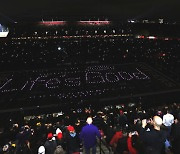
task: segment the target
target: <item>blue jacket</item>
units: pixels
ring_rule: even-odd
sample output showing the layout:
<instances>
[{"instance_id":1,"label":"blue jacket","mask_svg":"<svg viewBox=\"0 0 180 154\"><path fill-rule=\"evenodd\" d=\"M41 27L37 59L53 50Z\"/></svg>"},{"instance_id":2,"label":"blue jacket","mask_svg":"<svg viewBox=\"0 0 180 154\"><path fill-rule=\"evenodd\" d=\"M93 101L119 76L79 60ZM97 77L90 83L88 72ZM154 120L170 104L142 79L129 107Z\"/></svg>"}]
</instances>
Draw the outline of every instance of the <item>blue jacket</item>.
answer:
<instances>
[{"instance_id":1,"label":"blue jacket","mask_svg":"<svg viewBox=\"0 0 180 154\"><path fill-rule=\"evenodd\" d=\"M91 124L89 125L88 123L87 125L83 127L80 133L80 138L84 143L85 148L90 148L96 145L96 137L99 137L100 139L101 135L98 129L95 125Z\"/></svg>"}]
</instances>

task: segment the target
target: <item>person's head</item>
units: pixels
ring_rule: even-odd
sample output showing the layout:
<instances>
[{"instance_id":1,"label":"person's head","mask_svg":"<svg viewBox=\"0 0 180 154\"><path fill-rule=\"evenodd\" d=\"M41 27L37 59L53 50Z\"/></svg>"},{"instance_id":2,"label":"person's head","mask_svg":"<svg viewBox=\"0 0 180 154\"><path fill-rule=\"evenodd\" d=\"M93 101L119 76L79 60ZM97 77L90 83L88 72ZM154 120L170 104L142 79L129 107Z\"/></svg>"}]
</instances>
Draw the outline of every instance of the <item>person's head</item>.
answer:
<instances>
[{"instance_id":1,"label":"person's head","mask_svg":"<svg viewBox=\"0 0 180 154\"><path fill-rule=\"evenodd\" d=\"M124 114L123 110L121 110L119 111L120 115L123 115Z\"/></svg>"},{"instance_id":2,"label":"person's head","mask_svg":"<svg viewBox=\"0 0 180 154\"><path fill-rule=\"evenodd\" d=\"M53 134L52 133L48 133L47 138L48 140L52 140L53 136Z\"/></svg>"},{"instance_id":3,"label":"person's head","mask_svg":"<svg viewBox=\"0 0 180 154\"><path fill-rule=\"evenodd\" d=\"M86 121L88 125L89 123L89 125L92 124L93 120L92 121L92 117L88 117Z\"/></svg>"},{"instance_id":4,"label":"person's head","mask_svg":"<svg viewBox=\"0 0 180 154\"><path fill-rule=\"evenodd\" d=\"M75 130L73 126L69 125L67 128L67 129L71 134L71 132L75 132Z\"/></svg>"},{"instance_id":5,"label":"person's head","mask_svg":"<svg viewBox=\"0 0 180 154\"><path fill-rule=\"evenodd\" d=\"M55 150L54 153L55 154L65 154L65 152L62 147L61 145L58 145Z\"/></svg>"},{"instance_id":6,"label":"person's head","mask_svg":"<svg viewBox=\"0 0 180 154\"><path fill-rule=\"evenodd\" d=\"M159 130L160 130L160 128L163 122L161 117L157 116L155 116L154 115L153 120L154 129Z\"/></svg>"},{"instance_id":7,"label":"person's head","mask_svg":"<svg viewBox=\"0 0 180 154\"><path fill-rule=\"evenodd\" d=\"M170 112L171 111L167 108L165 111L166 114L169 114Z\"/></svg>"}]
</instances>

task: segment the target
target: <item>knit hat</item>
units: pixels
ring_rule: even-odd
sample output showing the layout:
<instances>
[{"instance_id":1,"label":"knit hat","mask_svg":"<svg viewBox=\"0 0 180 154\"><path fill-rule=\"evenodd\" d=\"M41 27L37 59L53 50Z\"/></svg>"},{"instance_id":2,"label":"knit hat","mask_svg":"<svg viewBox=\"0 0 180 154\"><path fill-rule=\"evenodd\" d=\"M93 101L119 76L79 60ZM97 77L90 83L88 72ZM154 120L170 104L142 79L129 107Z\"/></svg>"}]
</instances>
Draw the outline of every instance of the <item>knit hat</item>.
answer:
<instances>
[{"instance_id":1,"label":"knit hat","mask_svg":"<svg viewBox=\"0 0 180 154\"><path fill-rule=\"evenodd\" d=\"M58 127L56 130L56 134L58 135L59 133L63 133L62 132Z\"/></svg>"},{"instance_id":2,"label":"knit hat","mask_svg":"<svg viewBox=\"0 0 180 154\"><path fill-rule=\"evenodd\" d=\"M57 138L60 139L62 139L63 135L61 132L57 134Z\"/></svg>"},{"instance_id":3,"label":"knit hat","mask_svg":"<svg viewBox=\"0 0 180 154\"><path fill-rule=\"evenodd\" d=\"M7 144L5 145L4 145L2 150L5 152L7 152L9 148L9 145Z\"/></svg>"},{"instance_id":4,"label":"knit hat","mask_svg":"<svg viewBox=\"0 0 180 154\"><path fill-rule=\"evenodd\" d=\"M70 125L67 127L67 129L70 133L71 132L75 131L74 127Z\"/></svg>"},{"instance_id":5,"label":"knit hat","mask_svg":"<svg viewBox=\"0 0 180 154\"><path fill-rule=\"evenodd\" d=\"M50 141L53 137L53 134L52 133L48 133L47 137Z\"/></svg>"},{"instance_id":6,"label":"knit hat","mask_svg":"<svg viewBox=\"0 0 180 154\"><path fill-rule=\"evenodd\" d=\"M40 146L38 150L38 154L45 154L45 147L44 146Z\"/></svg>"}]
</instances>

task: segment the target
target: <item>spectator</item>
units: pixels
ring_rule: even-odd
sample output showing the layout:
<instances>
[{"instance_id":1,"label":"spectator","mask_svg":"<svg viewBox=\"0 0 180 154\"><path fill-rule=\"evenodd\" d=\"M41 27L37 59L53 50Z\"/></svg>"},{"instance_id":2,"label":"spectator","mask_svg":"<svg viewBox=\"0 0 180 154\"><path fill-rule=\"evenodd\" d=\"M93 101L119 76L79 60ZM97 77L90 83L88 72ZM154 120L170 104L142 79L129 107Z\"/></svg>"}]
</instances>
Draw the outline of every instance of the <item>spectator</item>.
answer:
<instances>
[{"instance_id":1,"label":"spectator","mask_svg":"<svg viewBox=\"0 0 180 154\"><path fill-rule=\"evenodd\" d=\"M98 128L94 125L92 123L93 121L91 117L88 117L86 123L87 121L87 125L83 127L80 133L80 138L83 142L85 149L86 154L90 154L90 149L92 149L92 153L95 154L96 154L96 137L101 138L100 132L99 132Z\"/></svg>"},{"instance_id":2,"label":"spectator","mask_svg":"<svg viewBox=\"0 0 180 154\"><path fill-rule=\"evenodd\" d=\"M44 145L46 153L47 154L54 154L54 152L56 148L57 144L55 138L54 138L52 133L49 133L47 137L47 140Z\"/></svg>"},{"instance_id":3,"label":"spectator","mask_svg":"<svg viewBox=\"0 0 180 154\"><path fill-rule=\"evenodd\" d=\"M124 130L122 132L122 137L120 138L119 139L117 143L117 144L114 154L123 154L127 153L128 154L127 138L128 137L127 132L128 131Z\"/></svg>"},{"instance_id":4,"label":"spectator","mask_svg":"<svg viewBox=\"0 0 180 154\"><path fill-rule=\"evenodd\" d=\"M143 128L140 132L140 136L144 145L145 151L144 153L149 154L161 154L161 153L163 150L167 136L167 134L163 131L161 130L162 122L163 122L161 118L158 116L154 116L153 121L150 122L152 123L154 128L151 130L146 131L144 128L146 127L147 123L146 119L142 120L142 128Z\"/></svg>"},{"instance_id":5,"label":"spectator","mask_svg":"<svg viewBox=\"0 0 180 154\"><path fill-rule=\"evenodd\" d=\"M113 148L113 149L116 148L118 140L121 138L122 138L123 135L122 130L121 128L117 127L116 130L116 132L112 138L110 142L110 146L114 147Z\"/></svg>"},{"instance_id":6,"label":"spectator","mask_svg":"<svg viewBox=\"0 0 180 154\"><path fill-rule=\"evenodd\" d=\"M63 146L58 145L55 150L54 153L55 154L65 154L65 152L63 148L61 147Z\"/></svg>"},{"instance_id":7,"label":"spectator","mask_svg":"<svg viewBox=\"0 0 180 154\"><path fill-rule=\"evenodd\" d=\"M175 122L172 126L171 134L172 138L172 149L174 153L175 154L179 154L180 152L180 145L179 147L180 143L180 112L175 120Z\"/></svg>"},{"instance_id":8,"label":"spectator","mask_svg":"<svg viewBox=\"0 0 180 154\"><path fill-rule=\"evenodd\" d=\"M29 138L31 134L31 131L28 125L23 126L21 127L19 132L16 137L17 139L17 145L16 152L19 153L31 153L30 146Z\"/></svg>"},{"instance_id":9,"label":"spectator","mask_svg":"<svg viewBox=\"0 0 180 154\"><path fill-rule=\"evenodd\" d=\"M132 133L130 132L127 140L128 150L130 154L138 154L138 152L136 148L138 148L136 146L138 143L137 144L138 140L137 142L138 138L137 140L138 136L138 134L136 131Z\"/></svg>"},{"instance_id":10,"label":"spectator","mask_svg":"<svg viewBox=\"0 0 180 154\"><path fill-rule=\"evenodd\" d=\"M80 150L80 141L78 136L77 135L73 126L68 126L67 129L68 131L66 139L67 139L67 150L68 152L66 153L71 154L81 151Z\"/></svg>"},{"instance_id":11,"label":"spectator","mask_svg":"<svg viewBox=\"0 0 180 154\"><path fill-rule=\"evenodd\" d=\"M127 122L127 118L122 109L121 111L120 109L118 119L118 123L120 126L120 127L124 128L126 126Z\"/></svg>"},{"instance_id":12,"label":"spectator","mask_svg":"<svg viewBox=\"0 0 180 154\"><path fill-rule=\"evenodd\" d=\"M116 131L112 125L109 126L108 124L107 127L105 131L106 139L105 137L106 143L110 144L110 142L112 139Z\"/></svg>"},{"instance_id":13,"label":"spectator","mask_svg":"<svg viewBox=\"0 0 180 154\"><path fill-rule=\"evenodd\" d=\"M62 145L63 141L63 135L62 131L58 128L56 130L56 140L57 138L56 142L57 140L57 145Z\"/></svg>"},{"instance_id":14,"label":"spectator","mask_svg":"<svg viewBox=\"0 0 180 154\"><path fill-rule=\"evenodd\" d=\"M163 123L168 129L168 137L170 135L171 127L171 126L174 122L174 117L169 111L168 109L166 113L163 117Z\"/></svg>"}]
</instances>

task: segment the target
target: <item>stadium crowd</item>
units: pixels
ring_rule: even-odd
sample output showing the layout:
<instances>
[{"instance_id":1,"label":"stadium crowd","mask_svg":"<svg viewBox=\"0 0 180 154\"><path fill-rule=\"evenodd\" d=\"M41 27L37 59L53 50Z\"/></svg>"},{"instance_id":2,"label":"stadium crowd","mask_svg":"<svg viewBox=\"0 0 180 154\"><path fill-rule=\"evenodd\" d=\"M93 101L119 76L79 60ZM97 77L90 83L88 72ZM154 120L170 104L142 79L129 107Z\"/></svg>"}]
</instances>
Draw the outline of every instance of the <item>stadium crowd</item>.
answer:
<instances>
[{"instance_id":1,"label":"stadium crowd","mask_svg":"<svg viewBox=\"0 0 180 154\"><path fill-rule=\"evenodd\" d=\"M180 105L175 103L174 104L154 107L144 107L140 104L135 104L130 106L122 104L120 105L113 105L102 107L98 109L90 107L79 109L72 108L69 112L54 113L52 114L25 117L23 121L17 121L12 117L0 130L0 139L1 153L9 154L14 153L18 154L23 153L54 154L82 152L85 147L89 146L89 148L99 146L88 134L93 130L97 128L96 132L99 139L98 142L102 142L109 149L109 153L113 152L116 154L126 153L135 154L157 154L170 153L179 154L180 134ZM92 125L93 128L83 128ZM86 117L90 117L86 122ZM93 126L92 124L92 120L93 118ZM87 125L84 124L87 122Z\"/></svg>"},{"instance_id":2,"label":"stadium crowd","mask_svg":"<svg viewBox=\"0 0 180 154\"><path fill-rule=\"evenodd\" d=\"M158 69L162 72L175 79L179 81L179 66L180 66L178 50L180 45L179 40L169 40L157 39L153 40L145 38L146 39L135 38L132 36L117 36L105 37L105 35L100 36L81 38L54 38L38 39L38 37L33 39L14 39L7 41L2 41L0 44L1 53L0 54L0 61L1 71L12 70L47 68L52 68L70 64L75 65L79 65L88 63L113 64L125 63L142 62L146 63Z\"/></svg>"},{"instance_id":3,"label":"stadium crowd","mask_svg":"<svg viewBox=\"0 0 180 154\"><path fill-rule=\"evenodd\" d=\"M120 154L130 153L131 154L167 154L171 153L180 154L180 105L175 103L166 105L146 107L141 104L135 104L134 106L122 105L111 105L99 108L89 106L85 108L76 108L58 113L26 117L20 120L12 117L5 123L1 124L0 131L0 153L9 154L36 154L59 154L63 153L74 154L82 152L89 154L90 148L94 154L98 146L101 149L102 144L107 147L109 153ZM0 43L0 71L14 71L19 70L15 74L19 71L26 70L33 70L20 75L22 82L25 77L31 76L32 71L36 76L39 72L35 69L44 69L47 75L54 76L47 70L55 67L55 75L64 75L56 68L62 68L67 65L83 67L86 64L123 64L141 62L145 63L164 73L176 81L180 81L180 59L179 54L180 40L167 38L156 38L152 39L143 37L137 38L130 26L128 29L115 27L115 29L108 25L104 27L95 27L91 28L87 27L81 28L75 27L69 29L69 27L57 29L55 28L41 30L39 29L22 32L17 31L9 34L9 38L2 39ZM7 88L1 93L8 91L9 86L8 83L16 80L12 74L12 78L5 82L0 89ZM25 80L21 86L21 91L28 87L29 81ZM95 95L101 93L107 89L94 90ZM32 90L36 80L34 80L28 90ZM57 97L59 97L67 100L68 97L62 95ZM82 72L75 69L73 74ZM16 102L11 106L15 107L20 102ZM129 89L125 88L125 92L129 93ZM46 89L52 86L46 84ZM29 96L29 100L36 98ZM1 74L5 78L7 74ZM48 83L52 83L49 77ZM10 93L16 89L10 89ZM19 97L18 93L13 97ZM65 88L67 83L65 81L64 86ZM8 99L8 93L5 99ZM80 82L73 82L77 84ZM96 143L96 137L98 138Z\"/></svg>"}]
</instances>

